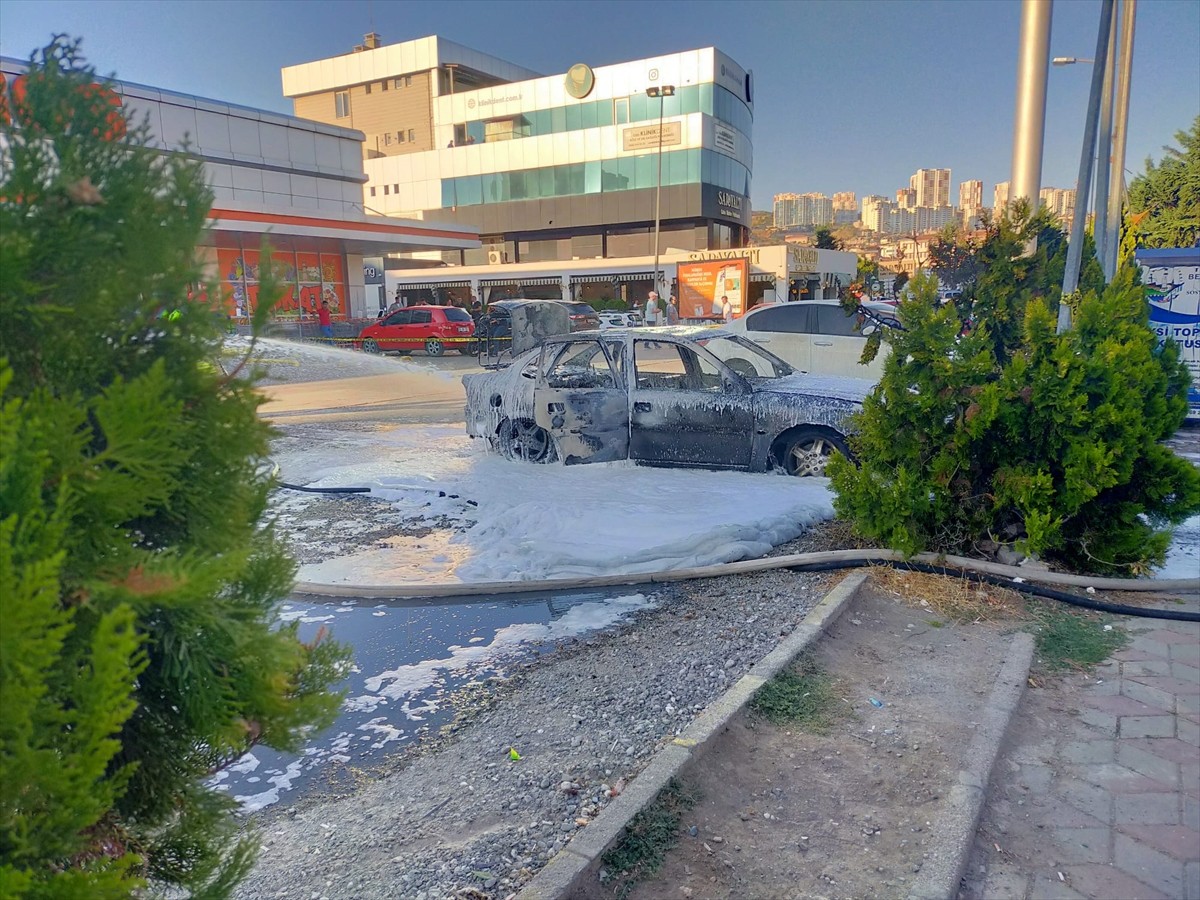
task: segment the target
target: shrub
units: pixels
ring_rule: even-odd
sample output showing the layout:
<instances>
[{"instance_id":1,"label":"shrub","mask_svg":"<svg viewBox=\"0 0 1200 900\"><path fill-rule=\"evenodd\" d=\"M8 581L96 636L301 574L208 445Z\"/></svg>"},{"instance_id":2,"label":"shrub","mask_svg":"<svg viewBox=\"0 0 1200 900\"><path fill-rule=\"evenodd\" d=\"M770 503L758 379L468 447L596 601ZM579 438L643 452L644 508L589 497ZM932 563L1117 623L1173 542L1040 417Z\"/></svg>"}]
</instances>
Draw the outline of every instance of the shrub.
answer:
<instances>
[{"instance_id":1,"label":"shrub","mask_svg":"<svg viewBox=\"0 0 1200 900\"><path fill-rule=\"evenodd\" d=\"M204 787L204 778L258 742L293 749L307 730L331 720L339 700L326 689L342 668L342 650L327 642L301 643L294 628L274 628L276 605L290 590L294 566L263 517L272 485L257 463L268 449L269 428L258 417L254 380L216 366L224 318L204 302L185 299L201 276L194 256L211 202L199 161L155 151L145 124L113 129L111 105L91 102L94 74L79 57L78 45L59 38L35 56L0 147L0 405L0 692L0 895L126 897L148 882L172 887L174 895L226 896L252 862L254 842L239 835L229 799ZM273 304L264 302L257 320L260 328Z\"/></svg>"},{"instance_id":2,"label":"shrub","mask_svg":"<svg viewBox=\"0 0 1200 900\"><path fill-rule=\"evenodd\" d=\"M981 259L978 277L966 287L961 305L938 305L935 278L917 277L908 285L913 298L898 307L903 330L886 330L892 348L879 385L865 403L851 445L862 464L858 470L841 459L830 464L838 511L861 533L909 554L924 550L968 553L1009 541L1028 554L1050 554L1078 569L1103 572L1140 571L1163 560L1170 533L1160 530L1200 509L1200 473L1160 443L1179 428L1186 413L1186 372L1173 345L1157 349L1141 287L1128 267L1103 291L1087 290L1079 301L1073 328L1060 336L1055 331L1064 242L1042 217L1020 208L994 225L977 252ZM1038 251L1030 257L1021 254L1025 240L1040 232ZM1096 285L1093 258L1085 269L1085 285Z\"/></svg>"}]
</instances>

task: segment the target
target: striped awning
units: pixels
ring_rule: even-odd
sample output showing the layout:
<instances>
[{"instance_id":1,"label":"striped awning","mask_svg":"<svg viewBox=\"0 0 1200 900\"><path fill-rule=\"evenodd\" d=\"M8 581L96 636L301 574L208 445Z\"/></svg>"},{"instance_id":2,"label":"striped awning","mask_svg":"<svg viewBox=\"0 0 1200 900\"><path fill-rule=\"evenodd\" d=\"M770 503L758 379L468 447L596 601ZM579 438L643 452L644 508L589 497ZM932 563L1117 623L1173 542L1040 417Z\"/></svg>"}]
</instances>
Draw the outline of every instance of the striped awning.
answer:
<instances>
[{"instance_id":1,"label":"striped awning","mask_svg":"<svg viewBox=\"0 0 1200 900\"><path fill-rule=\"evenodd\" d=\"M653 272L644 272L642 273L619 273L611 277L618 280L625 281L630 281L653 280ZM660 270L660 275L666 273L662 270Z\"/></svg>"},{"instance_id":2,"label":"striped awning","mask_svg":"<svg viewBox=\"0 0 1200 900\"><path fill-rule=\"evenodd\" d=\"M542 285L561 285L561 278L551 277L508 277L506 278L486 278L480 280L480 284L490 286L515 285L529 286Z\"/></svg>"},{"instance_id":3,"label":"striped awning","mask_svg":"<svg viewBox=\"0 0 1200 900\"><path fill-rule=\"evenodd\" d=\"M470 287L470 282L461 280L451 280L449 281L443 281L397 282L397 288L402 291L412 290L443 288L461 288Z\"/></svg>"},{"instance_id":4,"label":"striped awning","mask_svg":"<svg viewBox=\"0 0 1200 900\"><path fill-rule=\"evenodd\" d=\"M591 274L589 275L577 275L571 276L571 283L575 284L592 283L610 283L615 280L619 280L620 276L616 274L611 274L599 275Z\"/></svg>"}]
</instances>

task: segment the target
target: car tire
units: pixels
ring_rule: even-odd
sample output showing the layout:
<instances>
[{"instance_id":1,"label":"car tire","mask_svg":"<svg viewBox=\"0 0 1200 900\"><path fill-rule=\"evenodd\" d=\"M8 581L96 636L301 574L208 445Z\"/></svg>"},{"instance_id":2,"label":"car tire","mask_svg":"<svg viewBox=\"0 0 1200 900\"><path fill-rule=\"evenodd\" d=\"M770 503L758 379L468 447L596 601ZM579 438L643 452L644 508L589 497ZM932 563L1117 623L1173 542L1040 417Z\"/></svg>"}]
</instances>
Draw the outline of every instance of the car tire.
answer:
<instances>
[{"instance_id":1,"label":"car tire","mask_svg":"<svg viewBox=\"0 0 1200 900\"><path fill-rule=\"evenodd\" d=\"M537 463L545 463L554 460L554 447L549 433L532 421L523 419L514 421L506 419L500 425L498 440L500 452L506 459Z\"/></svg>"},{"instance_id":2,"label":"car tire","mask_svg":"<svg viewBox=\"0 0 1200 900\"><path fill-rule=\"evenodd\" d=\"M477 347L472 344L465 344L459 348L459 353L464 356L471 356L477 354Z\"/></svg>"},{"instance_id":3,"label":"car tire","mask_svg":"<svg viewBox=\"0 0 1200 900\"><path fill-rule=\"evenodd\" d=\"M444 355L445 349L443 342L432 337L425 342L424 348L427 355L433 357L440 357Z\"/></svg>"},{"instance_id":4,"label":"car tire","mask_svg":"<svg viewBox=\"0 0 1200 900\"><path fill-rule=\"evenodd\" d=\"M802 427L784 435L776 443L775 461L787 474L799 477L823 477L828 459L836 452L849 459L853 458L844 437L829 429L818 427Z\"/></svg>"},{"instance_id":5,"label":"car tire","mask_svg":"<svg viewBox=\"0 0 1200 900\"><path fill-rule=\"evenodd\" d=\"M752 363L742 358L735 357L725 361L726 366L735 373L748 378L757 376L758 372Z\"/></svg>"},{"instance_id":6,"label":"car tire","mask_svg":"<svg viewBox=\"0 0 1200 900\"><path fill-rule=\"evenodd\" d=\"M376 340L372 339L365 339L362 343L362 348L365 353L376 354L382 353Z\"/></svg>"}]
</instances>

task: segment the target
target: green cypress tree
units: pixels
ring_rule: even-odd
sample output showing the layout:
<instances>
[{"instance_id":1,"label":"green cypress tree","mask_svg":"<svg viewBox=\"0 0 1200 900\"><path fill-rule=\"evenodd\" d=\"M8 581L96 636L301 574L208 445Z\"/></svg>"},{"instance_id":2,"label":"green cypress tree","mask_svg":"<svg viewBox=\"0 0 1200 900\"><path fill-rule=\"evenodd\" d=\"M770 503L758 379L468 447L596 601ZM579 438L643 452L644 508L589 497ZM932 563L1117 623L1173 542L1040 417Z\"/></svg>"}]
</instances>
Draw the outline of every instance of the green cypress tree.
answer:
<instances>
[{"instance_id":1,"label":"green cypress tree","mask_svg":"<svg viewBox=\"0 0 1200 900\"><path fill-rule=\"evenodd\" d=\"M938 304L935 278L918 276L908 285L913 298L898 307L903 330L889 330L885 338L893 346L880 382L858 418L859 431L851 442L861 466L834 459L829 471L838 494L834 508L860 532L909 554L927 549L970 554L991 543L1011 542L1030 553L1052 555L1076 569L1129 574L1161 562L1170 536L1162 529L1200 510L1200 472L1160 443L1184 422L1187 374L1173 345L1157 349L1142 289L1128 267L1105 289L1089 245L1073 329L1059 336L1055 327L1066 244L1044 216L1022 207L991 225L986 240L969 250L976 277L966 285L960 305ZM1024 252L1032 236L1039 237L1034 254Z\"/></svg>"},{"instance_id":2,"label":"green cypress tree","mask_svg":"<svg viewBox=\"0 0 1200 900\"><path fill-rule=\"evenodd\" d=\"M224 316L204 301L185 299L201 278L195 254L212 200L198 160L154 150L148 126L127 121L105 101L75 43L58 38L33 57L0 139L0 467L0 893L47 898L125 896L144 883L172 886L194 896L226 896L253 861L254 841L240 835L228 798L204 788L204 778L258 742L286 749L334 716L339 698L327 689L344 667L345 653L327 640L303 644L292 627L274 628L276 605L290 590L295 567L264 517L272 485L258 464L268 451L269 427L258 417L254 378L218 365ZM260 327L272 303L260 304Z\"/></svg>"}]
</instances>

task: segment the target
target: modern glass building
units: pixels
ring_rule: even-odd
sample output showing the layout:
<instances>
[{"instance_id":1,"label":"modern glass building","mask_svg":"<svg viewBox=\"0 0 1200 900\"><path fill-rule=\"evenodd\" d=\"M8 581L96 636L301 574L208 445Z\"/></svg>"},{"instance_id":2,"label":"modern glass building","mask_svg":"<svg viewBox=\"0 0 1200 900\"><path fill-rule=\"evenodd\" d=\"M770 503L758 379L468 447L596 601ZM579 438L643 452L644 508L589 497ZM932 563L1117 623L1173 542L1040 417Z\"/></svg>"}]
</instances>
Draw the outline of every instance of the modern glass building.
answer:
<instances>
[{"instance_id":1,"label":"modern glass building","mask_svg":"<svg viewBox=\"0 0 1200 900\"><path fill-rule=\"evenodd\" d=\"M534 78L529 71L435 36L383 47L374 34L352 53L283 69L283 88L298 116L354 127L366 132L364 203L369 210L405 218L428 218L478 229L483 248L422 255L450 264L479 265L653 255L656 196L661 185L659 251L737 249L746 245L749 230L754 89L751 74L715 47L593 68L583 61L564 73Z\"/></svg>"}]
</instances>

